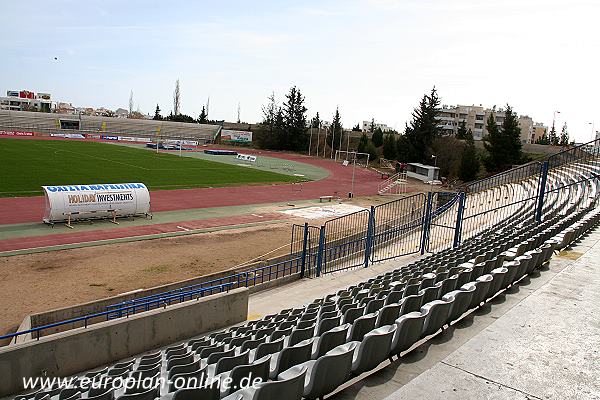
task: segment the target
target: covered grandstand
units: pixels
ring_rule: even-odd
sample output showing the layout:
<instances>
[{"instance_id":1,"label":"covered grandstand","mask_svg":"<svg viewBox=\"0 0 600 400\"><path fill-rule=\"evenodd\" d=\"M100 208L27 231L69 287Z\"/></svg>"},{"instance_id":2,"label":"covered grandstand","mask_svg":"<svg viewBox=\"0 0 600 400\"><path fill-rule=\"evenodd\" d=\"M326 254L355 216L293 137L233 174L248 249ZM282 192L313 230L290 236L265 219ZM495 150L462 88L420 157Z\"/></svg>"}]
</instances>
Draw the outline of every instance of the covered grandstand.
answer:
<instances>
[{"instance_id":1,"label":"covered grandstand","mask_svg":"<svg viewBox=\"0 0 600 400\"><path fill-rule=\"evenodd\" d=\"M221 129L221 125L201 124L139 119L132 119L111 117L16 111L0 110L0 132L11 133L31 133L44 136L65 136L82 135L87 138L100 139L133 141L168 140L183 140L199 144L212 143L217 137Z\"/></svg>"}]
</instances>

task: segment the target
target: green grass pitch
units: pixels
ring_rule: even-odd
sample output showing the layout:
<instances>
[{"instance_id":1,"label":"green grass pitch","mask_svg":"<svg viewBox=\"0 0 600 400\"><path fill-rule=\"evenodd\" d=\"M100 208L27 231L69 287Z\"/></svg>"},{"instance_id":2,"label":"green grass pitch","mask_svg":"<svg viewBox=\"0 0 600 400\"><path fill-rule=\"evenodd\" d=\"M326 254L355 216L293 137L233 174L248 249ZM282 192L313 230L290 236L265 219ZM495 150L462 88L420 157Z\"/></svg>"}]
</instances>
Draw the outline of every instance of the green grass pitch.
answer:
<instances>
[{"instance_id":1,"label":"green grass pitch","mask_svg":"<svg viewBox=\"0 0 600 400\"><path fill-rule=\"evenodd\" d=\"M157 154L153 151L104 143L61 140L27 140L3 138L0 142L0 197L31 196L42 195L41 185L50 185L143 182L150 190L177 189L271 183L298 182L301 178L272 172L187 157L180 157L176 154L162 153Z\"/></svg>"}]
</instances>

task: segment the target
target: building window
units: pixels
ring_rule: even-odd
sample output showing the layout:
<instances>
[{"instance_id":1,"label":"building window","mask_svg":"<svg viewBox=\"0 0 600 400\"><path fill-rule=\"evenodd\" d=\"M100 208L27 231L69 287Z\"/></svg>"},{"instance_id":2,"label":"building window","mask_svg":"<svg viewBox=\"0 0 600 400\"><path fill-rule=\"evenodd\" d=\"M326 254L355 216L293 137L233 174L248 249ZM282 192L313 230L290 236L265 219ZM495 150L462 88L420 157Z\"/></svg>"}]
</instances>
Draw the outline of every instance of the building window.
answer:
<instances>
[{"instance_id":1,"label":"building window","mask_svg":"<svg viewBox=\"0 0 600 400\"><path fill-rule=\"evenodd\" d=\"M484 117L483 115L476 115L476 120L481 121L483 121Z\"/></svg>"}]
</instances>

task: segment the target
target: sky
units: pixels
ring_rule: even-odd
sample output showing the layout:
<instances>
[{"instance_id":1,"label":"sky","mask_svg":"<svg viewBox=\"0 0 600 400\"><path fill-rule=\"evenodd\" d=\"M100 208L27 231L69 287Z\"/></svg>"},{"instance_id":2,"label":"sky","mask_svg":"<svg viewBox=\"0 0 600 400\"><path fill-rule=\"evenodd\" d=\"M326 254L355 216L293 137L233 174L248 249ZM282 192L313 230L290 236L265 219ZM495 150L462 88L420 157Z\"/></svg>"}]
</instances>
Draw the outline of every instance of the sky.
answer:
<instances>
[{"instance_id":1,"label":"sky","mask_svg":"<svg viewBox=\"0 0 600 400\"><path fill-rule=\"evenodd\" d=\"M131 90L134 98L134 107L152 115L157 103L165 116L172 110L175 80L181 80L181 112L197 117L210 97L209 118L236 121L239 103L242 122L259 122L262 117L261 109L272 92L280 103L291 86L296 85L306 97L309 118L319 111L321 118L329 121L338 106L345 128L372 118L402 131L419 99L435 85L443 104L503 106L509 103L518 114L531 116L534 121L551 125L556 110L557 131L566 121L571 137L578 141L592 140L592 129L600 130L599 88L600 35L597 26L600 15L600 2L596 0L447 0L199 1L1 1L0 7L4 28L0 40L0 91L23 89L51 93L54 100L81 106L127 109Z\"/></svg>"}]
</instances>

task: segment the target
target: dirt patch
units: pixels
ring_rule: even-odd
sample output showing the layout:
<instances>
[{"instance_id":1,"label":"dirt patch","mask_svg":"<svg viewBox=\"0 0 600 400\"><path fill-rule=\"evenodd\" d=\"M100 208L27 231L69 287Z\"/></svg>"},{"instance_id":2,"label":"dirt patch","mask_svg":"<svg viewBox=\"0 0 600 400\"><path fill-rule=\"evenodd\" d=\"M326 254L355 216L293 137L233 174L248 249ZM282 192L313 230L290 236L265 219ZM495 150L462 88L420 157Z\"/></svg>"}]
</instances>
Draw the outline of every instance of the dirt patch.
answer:
<instances>
[{"instance_id":1,"label":"dirt patch","mask_svg":"<svg viewBox=\"0 0 600 400\"><path fill-rule=\"evenodd\" d=\"M17 328L25 315L94 300L142 288L147 288L225 270L269 252L276 248L283 247L268 256L272 257L289 252L290 224L286 222L272 225L178 237L109 245L0 258L0 276L1 280L0 295L0 333L4 334Z\"/></svg>"}]
</instances>

